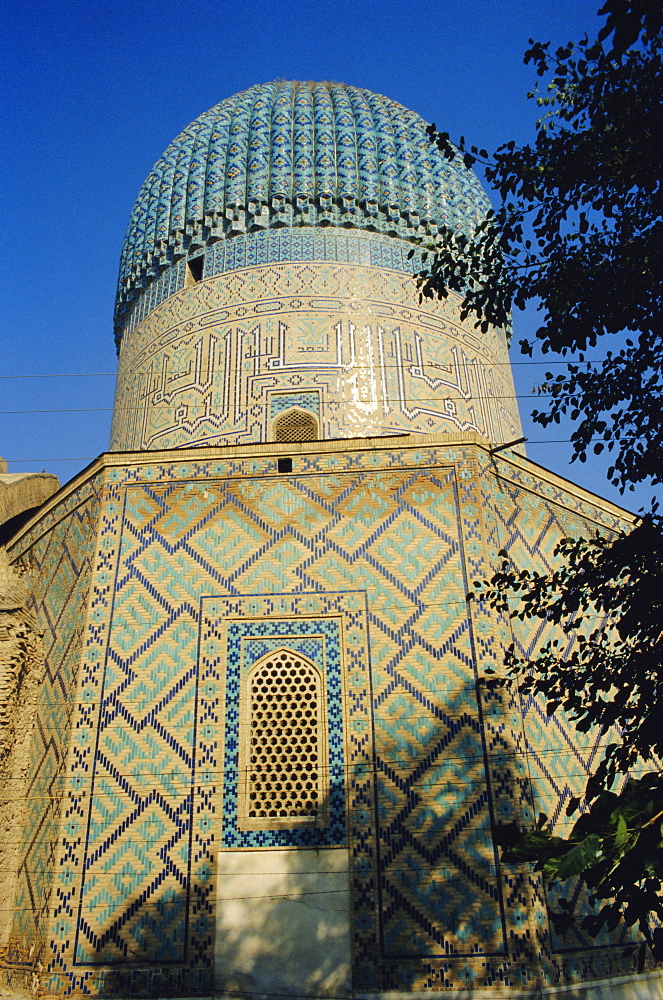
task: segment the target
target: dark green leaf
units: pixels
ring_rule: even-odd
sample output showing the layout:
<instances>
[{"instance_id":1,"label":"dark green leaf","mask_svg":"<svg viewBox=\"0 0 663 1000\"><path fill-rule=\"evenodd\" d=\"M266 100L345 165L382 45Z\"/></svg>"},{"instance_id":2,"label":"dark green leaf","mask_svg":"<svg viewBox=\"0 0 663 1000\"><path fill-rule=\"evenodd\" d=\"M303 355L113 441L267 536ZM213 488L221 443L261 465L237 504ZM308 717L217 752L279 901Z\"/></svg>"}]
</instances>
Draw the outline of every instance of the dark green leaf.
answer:
<instances>
[{"instance_id":1,"label":"dark green leaf","mask_svg":"<svg viewBox=\"0 0 663 1000\"><path fill-rule=\"evenodd\" d=\"M562 880L580 874L586 870L595 860L600 848L600 841L598 835L590 834L582 841L566 852L559 861L549 862L544 868L545 873L554 875Z\"/></svg>"}]
</instances>

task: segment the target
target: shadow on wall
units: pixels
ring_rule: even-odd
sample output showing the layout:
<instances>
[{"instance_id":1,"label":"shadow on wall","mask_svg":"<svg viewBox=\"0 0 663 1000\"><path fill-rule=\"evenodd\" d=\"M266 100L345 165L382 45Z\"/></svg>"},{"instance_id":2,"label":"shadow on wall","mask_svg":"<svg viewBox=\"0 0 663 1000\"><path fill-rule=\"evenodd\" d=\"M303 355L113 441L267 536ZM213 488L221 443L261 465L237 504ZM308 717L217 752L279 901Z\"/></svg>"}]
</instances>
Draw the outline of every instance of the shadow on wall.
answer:
<instances>
[{"instance_id":1,"label":"shadow on wall","mask_svg":"<svg viewBox=\"0 0 663 1000\"><path fill-rule=\"evenodd\" d=\"M191 856L191 892L163 887L173 846L148 849L139 882L88 938L87 965L72 969L77 978L88 975L87 988L104 996L225 994L239 997L269 994L341 997L351 995L353 927L368 918L375 929L373 954L356 955L354 961L388 969L377 989L421 990L436 972L469 995L516 958L537 975L535 950L524 926L520 941L507 937L501 882L491 835L492 818L505 798L512 804L518 799L512 768L513 746L504 733L502 706L485 706L483 724L477 711L473 684L451 684L423 709L410 711L404 693L409 687L406 672L391 677L385 725L376 725L374 771L377 788L377 815L367 820L371 831L371 870L360 877L354 859L360 835L353 807L356 791L351 773L346 776L349 822L348 847L262 848L217 851L212 837L207 861ZM126 862L118 869L119 852L104 876L115 889L133 879ZM97 883L91 907L106 910L104 885ZM518 907L531 905L527 874L523 874ZM164 788L156 781L153 788L141 788L141 800L159 797ZM507 874L512 899L520 893L512 870Z\"/></svg>"},{"instance_id":2,"label":"shadow on wall","mask_svg":"<svg viewBox=\"0 0 663 1000\"><path fill-rule=\"evenodd\" d=\"M388 722L376 731L376 771L380 809L378 835L380 858L380 915L385 967L390 977L383 989L453 988L470 992L504 980L505 970L517 963L528 967L530 981L536 981L539 971L536 945L531 936L533 899L529 874L511 869L501 874L492 836L493 822L518 817L529 804L527 778L514 770L516 740L500 697L478 707L476 686L461 676L458 664L449 657L447 668L436 676L415 679L420 690L426 682L440 686L416 703L404 693L416 688L404 662L400 668ZM515 925L509 907L517 907L522 926Z\"/></svg>"},{"instance_id":3,"label":"shadow on wall","mask_svg":"<svg viewBox=\"0 0 663 1000\"><path fill-rule=\"evenodd\" d=\"M221 852L218 856L215 968L215 988L219 991L347 996L351 989L350 903L348 849L344 848L280 849Z\"/></svg>"},{"instance_id":4,"label":"shadow on wall","mask_svg":"<svg viewBox=\"0 0 663 1000\"><path fill-rule=\"evenodd\" d=\"M208 863L193 854L191 891L164 889L160 880L169 863L168 849L148 848L141 882L99 926L99 936L89 938L88 965L72 969L77 978L88 975L88 989L104 996L226 994L241 996L272 994L342 997L351 995L353 923L369 917L376 927L374 955L354 958L387 969L376 991L434 988L436 974L467 995L498 980L499 969L527 969L529 982L543 983L549 938L542 895L535 889L529 866L499 870L491 833L493 822L520 818L532 805L527 773L518 774L522 734L505 727L505 719L518 719L514 706L502 703L504 695L484 697L479 715L473 684L450 683L423 707L414 707L405 695L410 686L404 663L390 678L375 731L374 773L377 786L377 813L371 821L372 871L360 881L353 857L359 838L353 814L354 776L347 774L350 847L256 848L209 853L217 878L200 874ZM131 875L124 868L115 870L110 857L106 877L116 888ZM153 789L140 789L146 800L164 790L156 781ZM96 905L105 907L103 885L99 885ZM359 888L371 885L369 898Z\"/></svg>"},{"instance_id":5,"label":"shadow on wall","mask_svg":"<svg viewBox=\"0 0 663 1000\"><path fill-rule=\"evenodd\" d=\"M173 845L152 848L140 883L122 903L124 918L117 911L99 925L106 943L97 947L90 936L90 959L99 963L90 980L101 976L100 991L103 996L223 994L248 998L263 995L342 997L351 995L351 964L354 957L355 990L365 963L379 970L374 992L456 989L466 997L506 980L529 990L629 973L621 958L623 947L618 935L599 950L578 936L561 943L551 940L542 882L528 866L500 866L491 835L494 822L531 822L532 796L518 695L478 687L453 674L448 662L436 677L419 675L416 690L427 690L426 700L413 700L415 659L404 659L377 681L374 754L377 812L367 818L372 856L370 871L361 873L355 861L362 835L356 809L358 778L346 771L349 847L218 849L220 829L209 831L209 863L193 853L191 892L164 890L162 881ZM373 954L357 950L358 930L367 919L375 929ZM117 885L130 873L109 866L106 877ZM141 795L153 796L164 787L152 777Z\"/></svg>"},{"instance_id":6,"label":"shadow on wall","mask_svg":"<svg viewBox=\"0 0 663 1000\"><path fill-rule=\"evenodd\" d=\"M250 997L260 994L305 995L340 997L351 996L350 901L350 879L347 847L223 850L215 854L216 878L207 878L202 892L193 884L190 895L183 891L159 898L158 888L150 900L141 902L139 893L133 909L128 898L122 906L126 915L133 911L122 928L115 919L105 923L99 942L97 971L90 970L90 989L102 996L187 996L217 993ZM183 952L186 956L183 962L176 960ZM105 964L113 953L115 961ZM120 941L125 954L120 956ZM88 956L94 960L92 947Z\"/></svg>"}]
</instances>

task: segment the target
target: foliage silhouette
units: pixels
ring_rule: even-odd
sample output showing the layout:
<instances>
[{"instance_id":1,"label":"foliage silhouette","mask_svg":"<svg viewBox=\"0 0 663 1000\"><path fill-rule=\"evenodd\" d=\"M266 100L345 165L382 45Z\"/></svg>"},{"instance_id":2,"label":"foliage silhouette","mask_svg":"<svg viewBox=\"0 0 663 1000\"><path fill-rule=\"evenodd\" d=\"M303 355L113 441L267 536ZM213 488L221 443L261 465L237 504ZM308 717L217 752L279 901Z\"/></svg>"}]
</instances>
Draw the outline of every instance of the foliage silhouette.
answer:
<instances>
[{"instance_id":1,"label":"foliage silhouette","mask_svg":"<svg viewBox=\"0 0 663 1000\"><path fill-rule=\"evenodd\" d=\"M663 6L651 0L607 0L598 13L605 19L596 37L556 48L531 40L525 58L549 84L532 95L543 110L532 145L503 144L493 155L430 127L428 135L450 161L460 157L468 170L479 160L502 202L471 235L442 230L417 279L422 296L462 295L462 316L475 315L477 328L509 327L511 308L536 302L542 318L534 337L542 350L570 358L565 374L547 374L540 390L548 405L532 415L544 427L566 415L573 421L573 458L585 462L588 450L613 454L607 477L623 491L645 481L654 486L663 482L663 188L660 175L660 137L663 132ZM566 812L580 815L567 838L553 836L543 815L534 831L501 828L505 861L529 860L553 882L578 874L585 882L598 909L581 922L592 935L622 920L638 927L657 960L663 961L663 930L653 924L663 918L663 779L658 768L663 749L663 730L660 725L663 636L663 523L655 502L629 535L563 540L556 551L559 566L549 576L518 569L507 558L490 581L476 581L473 594L511 617L555 622L577 637L571 653L554 641L529 658L509 649L506 678L488 678L487 684L519 683L524 691L546 697L549 714L564 708L581 733L595 727L617 727L622 737L611 743L586 788L584 800L572 799ZM598 345L605 348L603 361L587 363L583 352ZM562 901L559 924L573 920L568 902ZM522 352L531 354L533 344L522 340Z\"/></svg>"}]
</instances>

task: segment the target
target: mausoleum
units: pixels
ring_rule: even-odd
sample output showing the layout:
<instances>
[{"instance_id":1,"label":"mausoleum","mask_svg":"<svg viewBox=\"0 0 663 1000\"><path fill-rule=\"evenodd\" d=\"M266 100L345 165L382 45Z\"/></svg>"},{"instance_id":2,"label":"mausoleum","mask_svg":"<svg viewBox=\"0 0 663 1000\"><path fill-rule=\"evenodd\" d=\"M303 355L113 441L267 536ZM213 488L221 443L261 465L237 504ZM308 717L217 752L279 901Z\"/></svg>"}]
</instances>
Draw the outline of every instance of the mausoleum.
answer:
<instances>
[{"instance_id":1,"label":"mausoleum","mask_svg":"<svg viewBox=\"0 0 663 1000\"><path fill-rule=\"evenodd\" d=\"M640 977L623 957L623 934L597 941L554 933L544 884L527 866L504 866L492 838L497 821L529 822L540 810L562 820L568 798L582 789L598 747L598 735L579 746L572 725L513 693L487 693L480 680L512 641L527 650L551 637L552 626L533 631L465 598L474 580L490 577L504 549L523 567L550 569L559 538L629 525L627 513L526 459L504 329L481 334L460 317L459 300L421 301L413 275L421 265L421 244L445 227L469 234L489 205L475 176L430 145L420 116L385 97L344 84L276 82L250 88L203 113L163 153L138 193L122 251L115 318L119 366L110 449L38 508L9 541L4 631L14 644L2 697L20 723L22 743L4 758L3 868L8 910L2 941L6 982L51 995L387 997L443 992L451 996L658 997L659 980Z\"/></svg>"}]
</instances>

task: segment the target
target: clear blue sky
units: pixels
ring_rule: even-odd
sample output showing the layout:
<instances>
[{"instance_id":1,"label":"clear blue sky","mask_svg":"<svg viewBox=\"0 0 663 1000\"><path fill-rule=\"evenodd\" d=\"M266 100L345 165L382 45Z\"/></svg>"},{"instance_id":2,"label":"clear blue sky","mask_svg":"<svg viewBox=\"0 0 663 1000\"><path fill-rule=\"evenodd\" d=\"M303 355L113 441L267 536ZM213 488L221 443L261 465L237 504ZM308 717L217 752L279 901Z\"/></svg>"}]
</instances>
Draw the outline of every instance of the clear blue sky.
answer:
<instances>
[{"instance_id":1,"label":"clear blue sky","mask_svg":"<svg viewBox=\"0 0 663 1000\"><path fill-rule=\"evenodd\" d=\"M451 133L490 149L511 138L528 139L538 110L525 96L536 80L521 58L530 37L559 43L596 31L598 0L363 0L351 2L235 0L103 0L4 0L1 31L3 155L0 165L5 246L1 275L1 376L26 376L0 379L0 453L10 462L9 471L53 471L63 483L107 447L116 367L112 330L112 315L120 247L132 206L141 183L166 146L185 125L215 103L251 85L273 79L336 79L390 96ZM605 482L603 465L569 466L568 429L543 431L526 420L533 403L527 396L546 366L514 365L531 458L614 500L637 508L639 497L623 501ZM536 316L516 316L516 341L531 328Z\"/></svg>"}]
</instances>

